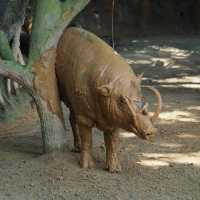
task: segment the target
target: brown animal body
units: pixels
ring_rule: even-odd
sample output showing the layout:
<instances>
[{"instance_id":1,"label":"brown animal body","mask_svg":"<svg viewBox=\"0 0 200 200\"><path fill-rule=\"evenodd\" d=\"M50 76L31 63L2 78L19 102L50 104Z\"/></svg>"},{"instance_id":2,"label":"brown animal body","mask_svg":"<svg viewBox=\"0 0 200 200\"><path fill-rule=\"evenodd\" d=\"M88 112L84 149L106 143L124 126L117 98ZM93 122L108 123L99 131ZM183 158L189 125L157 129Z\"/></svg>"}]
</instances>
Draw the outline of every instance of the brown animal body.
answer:
<instances>
[{"instance_id":1,"label":"brown animal body","mask_svg":"<svg viewBox=\"0 0 200 200\"><path fill-rule=\"evenodd\" d=\"M141 84L140 86L141 77L137 77L128 64L107 44L93 34L81 29L75 28L67 28L63 34L59 42L57 51L56 70L60 94L61 98L70 110L70 120L74 136L74 145L76 151L81 150L81 158L80 163L81 167L88 168L93 167L94 163L91 152L92 150L92 127L96 127L103 131L106 149L106 167L110 172L120 171L121 167L117 155L118 137L116 130L120 128L136 133L141 138L145 139L156 132L152 122L159 114L161 107L161 98L157 90L148 86L156 95L158 99L158 107L153 117L149 117L147 110L147 104L143 99L141 92ZM79 141L79 133L81 141Z\"/></svg>"}]
</instances>

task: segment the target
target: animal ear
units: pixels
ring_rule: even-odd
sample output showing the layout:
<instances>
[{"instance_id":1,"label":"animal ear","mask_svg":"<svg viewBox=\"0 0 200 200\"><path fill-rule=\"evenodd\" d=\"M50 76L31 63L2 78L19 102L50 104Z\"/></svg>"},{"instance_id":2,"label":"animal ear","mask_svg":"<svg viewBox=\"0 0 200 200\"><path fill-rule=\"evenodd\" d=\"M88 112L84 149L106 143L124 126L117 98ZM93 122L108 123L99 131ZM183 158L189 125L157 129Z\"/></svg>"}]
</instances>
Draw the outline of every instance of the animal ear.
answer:
<instances>
[{"instance_id":1,"label":"animal ear","mask_svg":"<svg viewBox=\"0 0 200 200\"><path fill-rule=\"evenodd\" d=\"M111 86L109 85L105 85L98 87L98 91L99 91L101 95L106 96L110 96L111 92Z\"/></svg>"},{"instance_id":2,"label":"animal ear","mask_svg":"<svg viewBox=\"0 0 200 200\"><path fill-rule=\"evenodd\" d=\"M142 74L138 75L137 80L138 78L139 82L141 82L143 77L144 73L140 73Z\"/></svg>"}]
</instances>

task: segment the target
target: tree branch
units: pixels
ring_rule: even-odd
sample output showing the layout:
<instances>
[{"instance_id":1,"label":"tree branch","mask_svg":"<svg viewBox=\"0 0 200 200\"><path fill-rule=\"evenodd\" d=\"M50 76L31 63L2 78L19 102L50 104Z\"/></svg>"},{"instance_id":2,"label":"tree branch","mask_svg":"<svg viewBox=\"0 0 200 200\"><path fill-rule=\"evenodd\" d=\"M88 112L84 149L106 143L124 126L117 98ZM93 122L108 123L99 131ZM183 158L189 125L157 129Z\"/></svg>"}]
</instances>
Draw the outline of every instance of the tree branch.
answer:
<instances>
[{"instance_id":1,"label":"tree branch","mask_svg":"<svg viewBox=\"0 0 200 200\"><path fill-rule=\"evenodd\" d=\"M44 54L45 51L53 47L56 47L58 40L60 37L64 29L79 12L87 5L90 0L54 0L37 0L37 5L33 23L33 30L31 36L31 42L29 60L28 62L30 67L35 61L37 61L38 60L40 56Z\"/></svg>"},{"instance_id":2,"label":"tree branch","mask_svg":"<svg viewBox=\"0 0 200 200\"><path fill-rule=\"evenodd\" d=\"M23 65L18 64L12 61L10 61L0 60L0 75L5 76L3 77L9 78L13 80L22 85L26 85L30 87L32 87L32 79L33 75L27 70L25 69ZM24 80L24 84L23 82Z\"/></svg>"}]
</instances>

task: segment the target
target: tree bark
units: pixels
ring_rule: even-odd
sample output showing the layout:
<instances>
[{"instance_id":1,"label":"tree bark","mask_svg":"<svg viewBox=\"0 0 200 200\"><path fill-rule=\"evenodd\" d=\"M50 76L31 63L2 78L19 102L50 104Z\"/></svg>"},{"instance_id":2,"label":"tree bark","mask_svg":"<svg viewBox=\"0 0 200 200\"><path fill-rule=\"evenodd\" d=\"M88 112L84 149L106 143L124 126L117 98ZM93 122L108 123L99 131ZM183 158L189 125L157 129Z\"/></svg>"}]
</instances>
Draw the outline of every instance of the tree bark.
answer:
<instances>
[{"instance_id":1,"label":"tree bark","mask_svg":"<svg viewBox=\"0 0 200 200\"><path fill-rule=\"evenodd\" d=\"M35 74L33 80L33 86L40 96L42 101L42 104L45 110L45 113L49 113L43 122L48 129L48 130L44 139L45 139L46 151L48 152L56 150L62 150L64 147L66 143L66 136L65 132L63 115L61 109L60 101L58 92L57 83L55 72L55 58L56 52L55 54L56 49L49 49L48 51L44 53L38 61L33 64L33 73Z\"/></svg>"}]
</instances>

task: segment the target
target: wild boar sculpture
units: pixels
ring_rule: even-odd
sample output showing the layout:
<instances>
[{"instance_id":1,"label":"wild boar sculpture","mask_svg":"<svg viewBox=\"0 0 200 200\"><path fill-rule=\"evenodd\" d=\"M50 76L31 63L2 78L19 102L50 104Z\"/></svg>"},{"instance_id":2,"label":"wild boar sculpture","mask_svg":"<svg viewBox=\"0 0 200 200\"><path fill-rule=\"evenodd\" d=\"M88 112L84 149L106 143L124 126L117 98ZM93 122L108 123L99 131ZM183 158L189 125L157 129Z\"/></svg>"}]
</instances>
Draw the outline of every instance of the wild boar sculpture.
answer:
<instances>
[{"instance_id":1,"label":"wild boar sculpture","mask_svg":"<svg viewBox=\"0 0 200 200\"><path fill-rule=\"evenodd\" d=\"M80 160L81 167L86 168L90 168L94 166L92 154L92 127L96 127L104 132L104 138L106 150L106 168L111 172L117 172L121 170L120 163L117 156L118 138L116 130L120 128L134 133L142 139L146 139L157 132L155 127L154 129L153 123L160 113L162 101L160 94L156 89L150 86L144 86L156 95L158 102L155 113L151 116L148 114L147 105L141 93L141 76L137 77L131 68L121 56L116 53L113 49L102 40L93 34L82 29L73 27L65 30L59 42L57 50L56 67L56 71L60 95L61 99L70 110L70 121L74 137L74 151L81 151Z\"/></svg>"}]
</instances>

